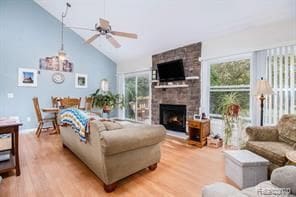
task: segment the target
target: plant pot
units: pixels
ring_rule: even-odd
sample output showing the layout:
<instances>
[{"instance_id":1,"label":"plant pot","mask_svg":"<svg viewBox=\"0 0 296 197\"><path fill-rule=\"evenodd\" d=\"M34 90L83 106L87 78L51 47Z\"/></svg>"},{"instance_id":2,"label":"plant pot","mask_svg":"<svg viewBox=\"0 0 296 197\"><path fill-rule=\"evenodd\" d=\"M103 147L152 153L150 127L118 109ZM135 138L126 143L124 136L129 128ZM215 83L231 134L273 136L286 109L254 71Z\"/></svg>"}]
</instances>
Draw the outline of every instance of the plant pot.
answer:
<instances>
[{"instance_id":1,"label":"plant pot","mask_svg":"<svg viewBox=\"0 0 296 197\"><path fill-rule=\"evenodd\" d=\"M103 107L103 113L110 113L111 109L111 107L107 105Z\"/></svg>"},{"instance_id":2,"label":"plant pot","mask_svg":"<svg viewBox=\"0 0 296 197\"><path fill-rule=\"evenodd\" d=\"M240 110L240 106L236 104L231 104L228 108L228 115L230 115L234 117L237 117L239 114Z\"/></svg>"},{"instance_id":3,"label":"plant pot","mask_svg":"<svg viewBox=\"0 0 296 197\"><path fill-rule=\"evenodd\" d=\"M227 144L229 145L223 144L223 149L226 150L239 150L239 147L234 145L231 145Z\"/></svg>"}]
</instances>

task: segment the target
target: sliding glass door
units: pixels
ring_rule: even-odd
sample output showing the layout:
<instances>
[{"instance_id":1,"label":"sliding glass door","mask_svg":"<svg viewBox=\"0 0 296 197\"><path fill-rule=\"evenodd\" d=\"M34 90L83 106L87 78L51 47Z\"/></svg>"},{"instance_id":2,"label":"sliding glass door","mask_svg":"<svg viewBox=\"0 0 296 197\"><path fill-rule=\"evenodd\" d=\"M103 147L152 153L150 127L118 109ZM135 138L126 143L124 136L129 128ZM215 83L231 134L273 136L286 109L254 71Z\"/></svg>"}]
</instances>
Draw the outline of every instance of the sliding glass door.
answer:
<instances>
[{"instance_id":1,"label":"sliding glass door","mask_svg":"<svg viewBox=\"0 0 296 197\"><path fill-rule=\"evenodd\" d=\"M129 78L125 78L125 118L129 119L133 119L133 121L136 117L136 77L127 77Z\"/></svg>"},{"instance_id":2,"label":"sliding glass door","mask_svg":"<svg viewBox=\"0 0 296 197\"><path fill-rule=\"evenodd\" d=\"M150 120L150 91L149 78L149 74L143 74L145 75L138 76L137 79L137 100L136 98L137 104L137 120L142 122L146 122Z\"/></svg>"},{"instance_id":3,"label":"sliding glass door","mask_svg":"<svg viewBox=\"0 0 296 197\"><path fill-rule=\"evenodd\" d=\"M150 85L149 80L150 74L148 71L147 73L135 74L136 75L126 76L125 79L125 118L134 120L146 123L150 123Z\"/></svg>"}]
</instances>

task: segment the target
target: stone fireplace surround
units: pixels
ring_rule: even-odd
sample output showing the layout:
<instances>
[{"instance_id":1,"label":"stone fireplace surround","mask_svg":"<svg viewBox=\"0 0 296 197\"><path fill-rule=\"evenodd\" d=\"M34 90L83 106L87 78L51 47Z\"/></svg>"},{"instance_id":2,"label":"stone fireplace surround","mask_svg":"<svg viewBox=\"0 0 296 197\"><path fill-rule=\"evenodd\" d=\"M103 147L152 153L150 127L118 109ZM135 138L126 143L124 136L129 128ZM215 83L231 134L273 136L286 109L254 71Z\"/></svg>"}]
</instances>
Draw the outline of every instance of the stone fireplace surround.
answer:
<instances>
[{"instance_id":1,"label":"stone fireplace surround","mask_svg":"<svg viewBox=\"0 0 296 197\"><path fill-rule=\"evenodd\" d=\"M159 116L160 118L160 104L182 105L186 105L187 112L186 119L192 119L194 114L197 113L200 106L200 83L201 63L199 62L199 58L201 55L201 42L197 43L171 50L158 54L152 56L152 68L157 70L157 64L179 59L183 59L185 77L199 76L199 79L190 80L186 80L185 83L189 85L189 87L169 88L165 89L158 89L153 87L157 85L157 83L152 83L152 124L160 124Z\"/></svg>"}]
</instances>

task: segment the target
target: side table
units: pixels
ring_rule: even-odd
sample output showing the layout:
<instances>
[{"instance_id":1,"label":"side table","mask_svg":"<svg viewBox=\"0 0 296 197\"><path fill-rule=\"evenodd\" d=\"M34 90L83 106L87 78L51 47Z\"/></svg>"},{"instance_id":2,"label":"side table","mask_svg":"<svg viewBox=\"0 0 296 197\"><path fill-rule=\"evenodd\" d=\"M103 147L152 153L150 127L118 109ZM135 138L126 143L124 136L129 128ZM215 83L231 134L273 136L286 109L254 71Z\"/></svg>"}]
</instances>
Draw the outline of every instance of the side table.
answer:
<instances>
[{"instance_id":1,"label":"side table","mask_svg":"<svg viewBox=\"0 0 296 197\"><path fill-rule=\"evenodd\" d=\"M206 145L207 141L207 136L209 136L210 132L210 120L206 119L207 120L189 120L188 123L188 130L189 138L187 141L187 143L191 145L195 145L200 148L201 148Z\"/></svg>"},{"instance_id":2,"label":"side table","mask_svg":"<svg viewBox=\"0 0 296 197\"><path fill-rule=\"evenodd\" d=\"M287 153L286 152L286 156L288 160L288 162L289 164L296 165L296 151L291 151Z\"/></svg>"}]
</instances>

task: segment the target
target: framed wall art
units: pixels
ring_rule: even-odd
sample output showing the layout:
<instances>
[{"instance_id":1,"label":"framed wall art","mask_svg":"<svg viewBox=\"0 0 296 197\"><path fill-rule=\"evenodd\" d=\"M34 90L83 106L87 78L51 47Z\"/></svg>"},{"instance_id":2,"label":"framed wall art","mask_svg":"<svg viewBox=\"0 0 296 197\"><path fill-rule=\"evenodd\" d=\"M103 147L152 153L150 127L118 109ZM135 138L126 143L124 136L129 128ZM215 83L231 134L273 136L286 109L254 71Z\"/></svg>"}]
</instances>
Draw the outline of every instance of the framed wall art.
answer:
<instances>
[{"instance_id":1,"label":"framed wall art","mask_svg":"<svg viewBox=\"0 0 296 197\"><path fill-rule=\"evenodd\" d=\"M26 68L19 68L18 71L18 86L23 87L37 87L37 79L38 71L36 69Z\"/></svg>"},{"instance_id":2,"label":"framed wall art","mask_svg":"<svg viewBox=\"0 0 296 197\"><path fill-rule=\"evenodd\" d=\"M76 73L75 76L75 88L87 88L88 86L88 76L85 74Z\"/></svg>"}]
</instances>

